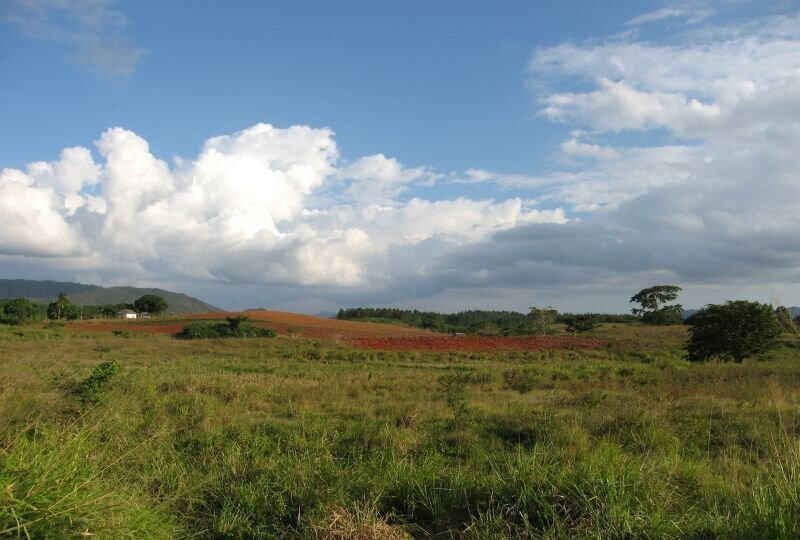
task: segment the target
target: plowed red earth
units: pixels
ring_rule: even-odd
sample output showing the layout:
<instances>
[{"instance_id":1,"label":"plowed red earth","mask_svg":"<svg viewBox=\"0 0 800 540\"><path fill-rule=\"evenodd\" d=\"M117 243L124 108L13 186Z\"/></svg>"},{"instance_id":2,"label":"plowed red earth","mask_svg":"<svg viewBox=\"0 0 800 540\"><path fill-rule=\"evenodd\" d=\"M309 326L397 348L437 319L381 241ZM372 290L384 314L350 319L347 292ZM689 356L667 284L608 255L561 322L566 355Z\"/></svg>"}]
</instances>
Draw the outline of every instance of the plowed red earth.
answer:
<instances>
[{"instance_id":1,"label":"plowed red earth","mask_svg":"<svg viewBox=\"0 0 800 540\"><path fill-rule=\"evenodd\" d=\"M353 338L347 340L350 344L363 348L392 351L416 350L420 351L443 352L447 351L498 352L563 349L597 349L605 347L605 342L596 338L560 336L516 337L438 336Z\"/></svg>"},{"instance_id":2,"label":"plowed red earth","mask_svg":"<svg viewBox=\"0 0 800 540\"><path fill-rule=\"evenodd\" d=\"M176 334L189 322L201 320L218 320L241 314L247 315L253 324L272 329L280 334L319 339L342 339L354 346L369 349L393 351L413 350L438 352L453 351L470 351L479 352L566 349L595 349L604 347L606 342L594 338L563 336L505 337L452 336L433 333L425 330L396 325L339 320L282 312L261 310L242 312L221 312L186 315L175 318L140 320L84 321L69 323L67 327L85 330L109 332L115 330L161 334Z\"/></svg>"},{"instance_id":3,"label":"plowed red earth","mask_svg":"<svg viewBox=\"0 0 800 540\"><path fill-rule=\"evenodd\" d=\"M431 332L419 329L396 325L338 320L285 312L260 310L241 312L221 312L185 315L175 318L140 320L84 321L66 324L71 328L99 331L126 330L136 332L167 334L176 334L188 323L200 320L217 320L241 314L246 315L253 324L272 329L282 335L295 334L299 336L320 339L343 338L397 337L430 336Z\"/></svg>"}]
</instances>

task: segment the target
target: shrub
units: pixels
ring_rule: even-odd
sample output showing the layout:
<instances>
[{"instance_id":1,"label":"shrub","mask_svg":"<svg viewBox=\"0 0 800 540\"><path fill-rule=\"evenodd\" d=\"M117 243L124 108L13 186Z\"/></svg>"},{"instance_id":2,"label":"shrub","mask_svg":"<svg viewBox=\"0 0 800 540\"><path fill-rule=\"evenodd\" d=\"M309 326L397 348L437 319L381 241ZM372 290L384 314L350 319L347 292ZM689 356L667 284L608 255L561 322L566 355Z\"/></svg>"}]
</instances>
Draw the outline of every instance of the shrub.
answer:
<instances>
[{"instance_id":1,"label":"shrub","mask_svg":"<svg viewBox=\"0 0 800 540\"><path fill-rule=\"evenodd\" d=\"M276 337L276 333L273 329L268 329L255 326L246 322L247 316L228 317L226 323L201 322L194 322L187 325L175 336L182 339L242 338L255 337Z\"/></svg>"},{"instance_id":2,"label":"shrub","mask_svg":"<svg viewBox=\"0 0 800 540\"><path fill-rule=\"evenodd\" d=\"M597 323L597 319L596 315L589 313L584 314L578 314L570 315L565 318L566 330L570 333L582 333L594 329Z\"/></svg>"},{"instance_id":3,"label":"shrub","mask_svg":"<svg viewBox=\"0 0 800 540\"><path fill-rule=\"evenodd\" d=\"M118 337L127 338L131 336L130 332L127 330L116 329L118 330L112 330L112 334Z\"/></svg>"},{"instance_id":4,"label":"shrub","mask_svg":"<svg viewBox=\"0 0 800 540\"><path fill-rule=\"evenodd\" d=\"M530 368L524 369L516 368L514 369L506 370L504 373L504 384L505 388L511 389L521 393L527 393L535 387L536 382L539 377L539 373L535 370Z\"/></svg>"},{"instance_id":5,"label":"shrub","mask_svg":"<svg viewBox=\"0 0 800 540\"><path fill-rule=\"evenodd\" d=\"M185 326L177 335L177 337L185 339L206 339L219 338L220 336L217 328L219 325L214 323L204 322L194 322Z\"/></svg>"},{"instance_id":6,"label":"shrub","mask_svg":"<svg viewBox=\"0 0 800 540\"><path fill-rule=\"evenodd\" d=\"M746 358L754 356L761 356L777 345L782 330L771 305L745 301L730 301L723 305L708 305L693 316L693 323L689 330L690 334L686 358L691 361L701 362L713 358L728 361L740 362Z\"/></svg>"},{"instance_id":7,"label":"shrub","mask_svg":"<svg viewBox=\"0 0 800 540\"><path fill-rule=\"evenodd\" d=\"M76 389L76 393L82 401L87 402L97 401L107 386L112 377L118 373L120 369L119 363L113 360L98 364L86 379L80 383Z\"/></svg>"},{"instance_id":8,"label":"shrub","mask_svg":"<svg viewBox=\"0 0 800 540\"><path fill-rule=\"evenodd\" d=\"M34 318L37 312L35 304L24 298L18 298L6 301L2 307L3 314L2 321L8 324L14 325L18 325Z\"/></svg>"}]
</instances>

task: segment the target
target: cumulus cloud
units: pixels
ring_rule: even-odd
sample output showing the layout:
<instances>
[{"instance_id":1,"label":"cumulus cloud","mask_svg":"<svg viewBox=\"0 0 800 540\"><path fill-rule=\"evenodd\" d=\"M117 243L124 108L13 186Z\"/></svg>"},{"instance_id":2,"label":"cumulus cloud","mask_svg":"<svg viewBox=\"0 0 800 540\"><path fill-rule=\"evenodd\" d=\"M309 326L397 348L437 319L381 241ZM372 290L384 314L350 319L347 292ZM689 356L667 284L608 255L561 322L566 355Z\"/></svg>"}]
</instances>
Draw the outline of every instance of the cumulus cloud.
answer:
<instances>
[{"instance_id":1,"label":"cumulus cloud","mask_svg":"<svg viewBox=\"0 0 800 540\"><path fill-rule=\"evenodd\" d=\"M74 51L67 59L95 74L114 77L130 76L145 55L145 50L130 44L125 33L127 18L119 11L112 8L114 0L7 0L0 9L0 16L3 20L16 26L26 35L33 38L67 45Z\"/></svg>"},{"instance_id":2,"label":"cumulus cloud","mask_svg":"<svg viewBox=\"0 0 800 540\"><path fill-rule=\"evenodd\" d=\"M425 167L407 167L382 155L364 157L349 164L341 161L332 130L298 126L282 129L260 123L237 133L208 139L196 159L178 159L172 167L151 153L147 140L124 128L110 128L94 143L101 160L96 164L88 148L67 148L56 162L31 164L26 171L3 169L0 203L13 208L0 239L0 256L27 256L39 264L57 267L65 257L74 268L85 264L85 271L99 271L107 265L129 273L132 280L187 280L293 286L376 287L391 281L398 251L403 251L405 271L427 265L434 244L436 257L523 223L567 222L563 209L539 209L517 197L501 201L465 199L433 200L397 198L407 184L434 181L442 177ZM329 192L324 204L315 206L315 193ZM37 230L45 233L34 239Z\"/></svg>"},{"instance_id":3,"label":"cumulus cloud","mask_svg":"<svg viewBox=\"0 0 800 540\"><path fill-rule=\"evenodd\" d=\"M388 158L382 154L363 157L338 171L338 176L349 184L343 193L345 197L355 202L376 201L388 203L415 184L431 184L442 178L441 174L436 173L427 167L419 167L411 168L405 167L394 158Z\"/></svg>"}]
</instances>

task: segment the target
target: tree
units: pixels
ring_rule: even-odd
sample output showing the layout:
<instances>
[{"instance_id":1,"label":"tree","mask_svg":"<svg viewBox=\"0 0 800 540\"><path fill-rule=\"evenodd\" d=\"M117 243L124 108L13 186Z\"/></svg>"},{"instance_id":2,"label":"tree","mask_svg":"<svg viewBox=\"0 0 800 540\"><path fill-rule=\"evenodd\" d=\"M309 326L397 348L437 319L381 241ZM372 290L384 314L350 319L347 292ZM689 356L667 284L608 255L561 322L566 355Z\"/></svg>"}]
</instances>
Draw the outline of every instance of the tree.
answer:
<instances>
[{"instance_id":1,"label":"tree","mask_svg":"<svg viewBox=\"0 0 800 540\"><path fill-rule=\"evenodd\" d=\"M17 298L5 302L3 307L4 315L3 320L9 324L16 325L21 324L35 317L37 312L36 306L26 298Z\"/></svg>"},{"instance_id":2,"label":"tree","mask_svg":"<svg viewBox=\"0 0 800 540\"><path fill-rule=\"evenodd\" d=\"M786 331L795 331L795 322L791 314L791 312L787 307L783 306L776 307L775 314L777 319L782 328Z\"/></svg>"},{"instance_id":3,"label":"tree","mask_svg":"<svg viewBox=\"0 0 800 540\"><path fill-rule=\"evenodd\" d=\"M730 301L722 305L708 305L693 316L693 325L689 328L690 337L687 347L687 360L701 362L714 358L724 361L742 362L746 358L763 355L777 345L782 329L771 305L747 301Z\"/></svg>"},{"instance_id":4,"label":"tree","mask_svg":"<svg viewBox=\"0 0 800 540\"><path fill-rule=\"evenodd\" d=\"M668 324L680 324L682 320L682 307L680 304L666 305L666 303L675 300L682 289L680 287L672 285L658 285L641 290L629 300L632 303L638 303L642 307L631 309L632 313L647 324L665 325Z\"/></svg>"},{"instance_id":5,"label":"tree","mask_svg":"<svg viewBox=\"0 0 800 540\"><path fill-rule=\"evenodd\" d=\"M56 300L48 305L47 313L48 319L54 319L61 320L62 318L73 319L77 317L77 311L74 305L67 297L64 293L59 293L59 294Z\"/></svg>"},{"instance_id":6,"label":"tree","mask_svg":"<svg viewBox=\"0 0 800 540\"><path fill-rule=\"evenodd\" d=\"M548 326L555 321L558 314L557 310L554 309L549 306L543 309L541 308L531 307L527 317L536 329L540 331L542 335L546 335L547 333Z\"/></svg>"},{"instance_id":7,"label":"tree","mask_svg":"<svg viewBox=\"0 0 800 540\"><path fill-rule=\"evenodd\" d=\"M594 329L597 323L597 316L591 313L584 314L572 314L565 318L566 330L572 334L585 332Z\"/></svg>"},{"instance_id":8,"label":"tree","mask_svg":"<svg viewBox=\"0 0 800 540\"><path fill-rule=\"evenodd\" d=\"M134 301L134 309L140 312L148 312L154 314L160 314L167 310L168 306L167 303L163 297L156 295L145 295Z\"/></svg>"}]
</instances>

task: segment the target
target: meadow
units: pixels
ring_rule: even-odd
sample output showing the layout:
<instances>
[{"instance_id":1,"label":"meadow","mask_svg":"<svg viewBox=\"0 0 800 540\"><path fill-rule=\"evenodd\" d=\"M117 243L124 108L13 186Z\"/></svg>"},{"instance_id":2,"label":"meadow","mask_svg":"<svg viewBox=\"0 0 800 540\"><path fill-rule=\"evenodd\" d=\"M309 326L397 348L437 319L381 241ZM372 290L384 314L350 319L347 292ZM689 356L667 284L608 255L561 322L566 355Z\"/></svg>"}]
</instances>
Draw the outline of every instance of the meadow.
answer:
<instances>
[{"instance_id":1,"label":"meadow","mask_svg":"<svg viewBox=\"0 0 800 540\"><path fill-rule=\"evenodd\" d=\"M691 364L684 360L685 326L604 325L588 334L603 341L603 347L497 352L382 351L357 348L337 333L318 339L291 332L272 338L180 340L166 334L38 325L0 328L0 538L313 538L800 538L800 340L789 334L767 360L730 364Z\"/></svg>"}]
</instances>

